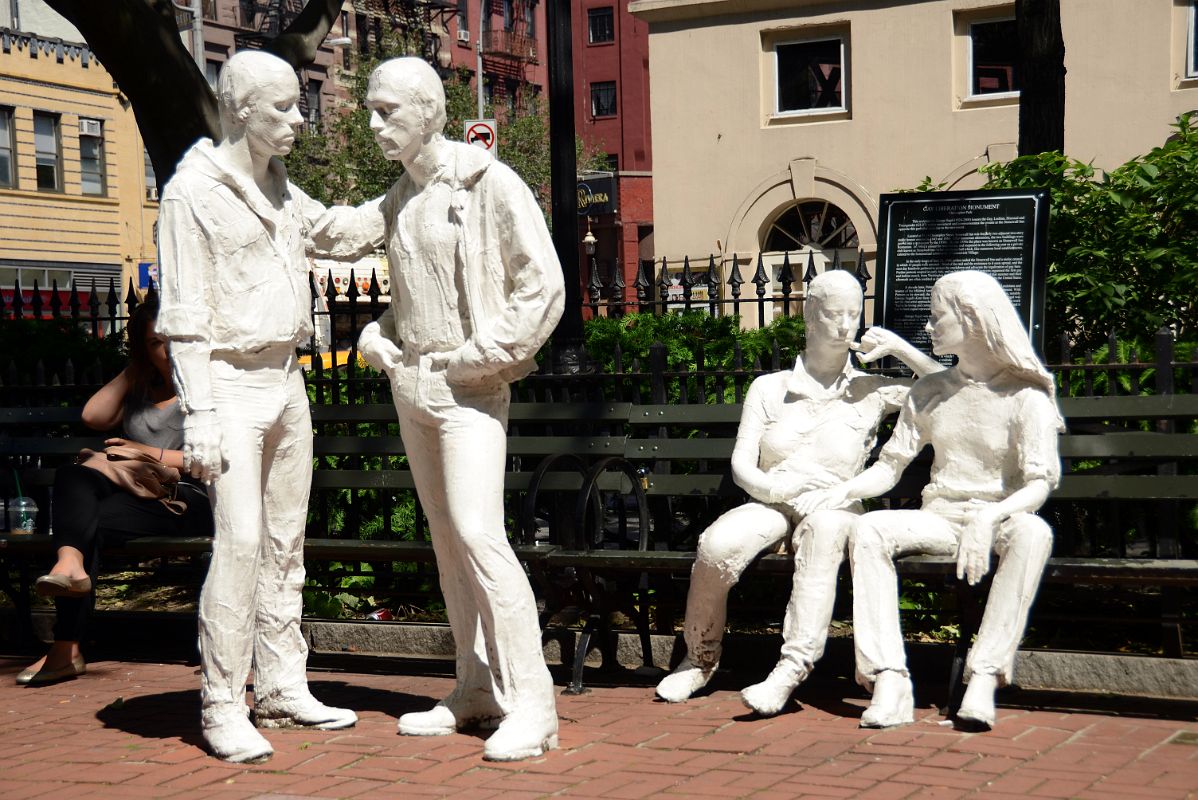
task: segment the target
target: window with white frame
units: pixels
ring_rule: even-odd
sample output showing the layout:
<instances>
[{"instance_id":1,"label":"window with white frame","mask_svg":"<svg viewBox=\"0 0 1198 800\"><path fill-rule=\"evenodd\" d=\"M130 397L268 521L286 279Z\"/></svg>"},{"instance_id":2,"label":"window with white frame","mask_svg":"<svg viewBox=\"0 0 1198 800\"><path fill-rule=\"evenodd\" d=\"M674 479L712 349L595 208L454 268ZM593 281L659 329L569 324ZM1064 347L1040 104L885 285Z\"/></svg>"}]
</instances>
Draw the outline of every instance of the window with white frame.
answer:
<instances>
[{"instance_id":1,"label":"window with white frame","mask_svg":"<svg viewBox=\"0 0 1198 800\"><path fill-rule=\"evenodd\" d=\"M322 114L321 101L321 96L322 82L315 79L309 78L306 84L305 90L306 112L306 121L309 126L313 128L317 127L320 123Z\"/></svg>"},{"instance_id":2,"label":"window with white frame","mask_svg":"<svg viewBox=\"0 0 1198 800\"><path fill-rule=\"evenodd\" d=\"M616 84L613 80L603 82L596 82L591 84L591 105L592 117L611 117L617 115L616 94Z\"/></svg>"},{"instance_id":3,"label":"window with white frame","mask_svg":"<svg viewBox=\"0 0 1198 800\"><path fill-rule=\"evenodd\" d=\"M79 142L80 160L81 192L85 195L106 195L106 171L103 122L99 120L81 118L79 122L80 128Z\"/></svg>"},{"instance_id":4,"label":"window with white frame","mask_svg":"<svg viewBox=\"0 0 1198 800\"><path fill-rule=\"evenodd\" d=\"M1186 76L1191 78L1198 77L1198 0L1192 0L1188 9L1187 28L1186 63Z\"/></svg>"},{"instance_id":5,"label":"window with white frame","mask_svg":"<svg viewBox=\"0 0 1198 800\"><path fill-rule=\"evenodd\" d=\"M781 114L847 110L847 84L845 68L845 37L836 36L819 39L780 42L774 45L777 90L775 112Z\"/></svg>"},{"instance_id":6,"label":"window with white frame","mask_svg":"<svg viewBox=\"0 0 1198 800\"><path fill-rule=\"evenodd\" d=\"M14 137L13 108L0 107L0 187L11 188L16 187L16 171Z\"/></svg>"},{"instance_id":7,"label":"window with white frame","mask_svg":"<svg viewBox=\"0 0 1198 800\"><path fill-rule=\"evenodd\" d=\"M1017 69L1019 50L1014 17L973 22L969 27L970 96L981 96L1016 93L1019 88Z\"/></svg>"},{"instance_id":8,"label":"window with white frame","mask_svg":"<svg viewBox=\"0 0 1198 800\"><path fill-rule=\"evenodd\" d=\"M60 115L34 111L33 117L34 125L35 165L37 188L43 191L61 192L63 187L60 129Z\"/></svg>"},{"instance_id":9,"label":"window with white frame","mask_svg":"<svg viewBox=\"0 0 1198 800\"><path fill-rule=\"evenodd\" d=\"M150 155L147 150L143 146L144 166L144 180L146 199L152 201L158 201L158 192L156 175Z\"/></svg>"},{"instance_id":10,"label":"window with white frame","mask_svg":"<svg viewBox=\"0 0 1198 800\"><path fill-rule=\"evenodd\" d=\"M205 62L205 77L210 89L216 92L218 87L219 75L222 64L217 60L207 59Z\"/></svg>"}]
</instances>

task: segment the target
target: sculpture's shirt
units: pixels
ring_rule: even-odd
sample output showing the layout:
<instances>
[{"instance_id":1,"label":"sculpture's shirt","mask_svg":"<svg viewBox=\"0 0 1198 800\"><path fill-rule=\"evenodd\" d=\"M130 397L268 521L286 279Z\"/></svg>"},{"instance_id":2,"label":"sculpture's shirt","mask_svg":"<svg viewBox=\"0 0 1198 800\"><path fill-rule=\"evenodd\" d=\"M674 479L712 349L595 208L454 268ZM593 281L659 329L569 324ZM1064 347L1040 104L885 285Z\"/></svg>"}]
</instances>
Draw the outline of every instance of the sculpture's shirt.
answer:
<instances>
[{"instance_id":1,"label":"sculpture's shirt","mask_svg":"<svg viewBox=\"0 0 1198 800\"><path fill-rule=\"evenodd\" d=\"M912 384L910 380L867 374L852 367L850 360L830 387L823 387L807 373L800 356L793 371L775 373L757 378L751 385L745 399L732 462L734 479L750 496L761 502L771 502L770 488L780 476L808 475L830 484L845 481L859 473L875 442L881 419L900 408Z\"/></svg>"},{"instance_id":2,"label":"sculpture's shirt","mask_svg":"<svg viewBox=\"0 0 1198 800\"><path fill-rule=\"evenodd\" d=\"M929 443L935 450L930 481L923 491L923 503L938 499L954 502L972 500L998 502L1034 480L1046 480L1052 489L1059 483L1058 433L1062 422L1052 399L1044 392L1005 373L985 383L970 380L954 368L920 379L907 398L892 436L879 456L879 461L889 463L898 473Z\"/></svg>"},{"instance_id":3,"label":"sculpture's shirt","mask_svg":"<svg viewBox=\"0 0 1198 800\"><path fill-rule=\"evenodd\" d=\"M312 334L312 301L304 234L325 209L288 181L281 161L272 158L269 173L282 189L283 205L276 210L251 179L235 174L223 165L210 139L200 139L185 155L164 190L160 206L158 239L161 270L161 304L156 330L171 340L207 342L213 351L253 352L275 345L295 345L305 342Z\"/></svg>"}]
</instances>

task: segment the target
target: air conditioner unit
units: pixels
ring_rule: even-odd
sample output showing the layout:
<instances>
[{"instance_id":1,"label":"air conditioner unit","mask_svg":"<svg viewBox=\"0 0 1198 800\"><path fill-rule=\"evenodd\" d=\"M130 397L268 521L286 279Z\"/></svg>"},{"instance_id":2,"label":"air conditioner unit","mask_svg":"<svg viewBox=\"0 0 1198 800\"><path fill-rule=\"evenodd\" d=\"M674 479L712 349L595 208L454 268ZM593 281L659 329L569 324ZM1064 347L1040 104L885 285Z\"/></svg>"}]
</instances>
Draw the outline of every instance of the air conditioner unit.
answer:
<instances>
[{"instance_id":1,"label":"air conditioner unit","mask_svg":"<svg viewBox=\"0 0 1198 800\"><path fill-rule=\"evenodd\" d=\"M149 201L157 202L159 199L158 190L156 186L151 186L146 188L146 196Z\"/></svg>"},{"instance_id":2,"label":"air conditioner unit","mask_svg":"<svg viewBox=\"0 0 1198 800\"><path fill-rule=\"evenodd\" d=\"M470 31L466 30L458 30L457 35L457 42L465 44L469 44L471 40L471 36Z\"/></svg>"},{"instance_id":3,"label":"air conditioner unit","mask_svg":"<svg viewBox=\"0 0 1198 800\"><path fill-rule=\"evenodd\" d=\"M91 136L98 137L102 135L102 126L100 121L91 119L79 119L79 133L83 136Z\"/></svg>"}]
</instances>

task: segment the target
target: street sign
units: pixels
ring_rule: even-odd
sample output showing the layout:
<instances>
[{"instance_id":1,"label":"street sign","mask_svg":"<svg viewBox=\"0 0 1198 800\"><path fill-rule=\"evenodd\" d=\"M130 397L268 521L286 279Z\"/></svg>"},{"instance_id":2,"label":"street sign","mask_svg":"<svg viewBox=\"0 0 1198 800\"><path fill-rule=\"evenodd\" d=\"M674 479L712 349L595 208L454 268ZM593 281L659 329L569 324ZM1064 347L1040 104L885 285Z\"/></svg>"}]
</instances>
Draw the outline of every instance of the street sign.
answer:
<instances>
[{"instance_id":1,"label":"street sign","mask_svg":"<svg viewBox=\"0 0 1198 800\"><path fill-rule=\"evenodd\" d=\"M495 119L464 120L464 135L463 140L467 143L477 146L497 156L497 125Z\"/></svg>"}]
</instances>

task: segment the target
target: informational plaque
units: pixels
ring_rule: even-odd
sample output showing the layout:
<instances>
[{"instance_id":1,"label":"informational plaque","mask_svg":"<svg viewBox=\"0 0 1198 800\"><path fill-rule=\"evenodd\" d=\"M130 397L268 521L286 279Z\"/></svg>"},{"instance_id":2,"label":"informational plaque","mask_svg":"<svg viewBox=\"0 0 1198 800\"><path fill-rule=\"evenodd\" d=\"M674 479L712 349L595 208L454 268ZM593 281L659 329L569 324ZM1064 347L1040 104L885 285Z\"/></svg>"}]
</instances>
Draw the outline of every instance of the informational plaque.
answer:
<instances>
[{"instance_id":1,"label":"informational plaque","mask_svg":"<svg viewBox=\"0 0 1198 800\"><path fill-rule=\"evenodd\" d=\"M894 331L922 350L930 351L929 338L924 328L929 316L931 287L941 276L954 271L977 270L990 274L1003 286L1028 329L1037 351L1043 354L1043 331L1047 267L1046 256L1049 195L1046 190L981 190L881 195L875 323Z\"/></svg>"}]
</instances>

